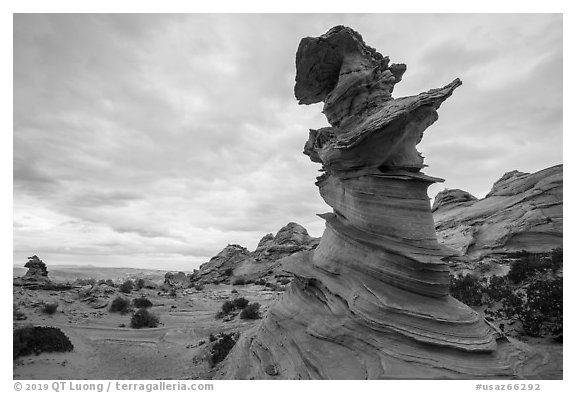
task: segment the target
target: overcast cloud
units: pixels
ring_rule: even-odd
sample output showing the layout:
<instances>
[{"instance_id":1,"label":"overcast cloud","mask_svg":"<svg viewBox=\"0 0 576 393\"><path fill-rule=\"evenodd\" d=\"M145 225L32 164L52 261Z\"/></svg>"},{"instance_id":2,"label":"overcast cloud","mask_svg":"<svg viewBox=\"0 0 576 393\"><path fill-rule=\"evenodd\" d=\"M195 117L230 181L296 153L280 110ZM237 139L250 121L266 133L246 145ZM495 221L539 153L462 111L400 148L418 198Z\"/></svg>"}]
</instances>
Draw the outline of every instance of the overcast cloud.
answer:
<instances>
[{"instance_id":1,"label":"overcast cloud","mask_svg":"<svg viewBox=\"0 0 576 393\"><path fill-rule=\"evenodd\" d=\"M464 83L440 109L440 119L428 129L419 148L426 158L426 173L446 179L446 183L430 187L430 198L445 187L464 189L481 198L504 172L515 169L530 173L562 162L562 16L530 14L482 15L387 15L383 14L301 15L96 15L15 15L14 20L14 264L24 264L28 255L37 254L49 264L66 263L191 270L233 242L253 249L261 237L293 220L305 226L311 234L320 237L324 224L315 214L329 211L313 183L319 167L301 153L310 129L327 125L320 105L298 106L293 95L295 51L302 36L318 36L339 23L360 31L366 42L395 62L409 65L402 82L395 88L395 97L415 94L441 86L460 76Z\"/></svg>"}]
</instances>

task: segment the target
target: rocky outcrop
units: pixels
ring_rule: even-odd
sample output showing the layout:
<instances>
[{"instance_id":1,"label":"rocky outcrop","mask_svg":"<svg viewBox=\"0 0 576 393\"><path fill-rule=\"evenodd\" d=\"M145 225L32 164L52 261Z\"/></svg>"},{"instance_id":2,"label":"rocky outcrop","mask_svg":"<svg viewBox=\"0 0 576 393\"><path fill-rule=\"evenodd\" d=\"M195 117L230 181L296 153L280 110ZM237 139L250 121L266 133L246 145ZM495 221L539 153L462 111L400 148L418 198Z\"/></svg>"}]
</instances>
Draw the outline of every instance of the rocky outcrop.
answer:
<instances>
[{"instance_id":1,"label":"rocky outcrop","mask_svg":"<svg viewBox=\"0 0 576 393\"><path fill-rule=\"evenodd\" d=\"M187 288L189 287L191 281L190 276L183 272L167 272L164 277L164 283L172 287Z\"/></svg>"},{"instance_id":2,"label":"rocky outcrop","mask_svg":"<svg viewBox=\"0 0 576 393\"><path fill-rule=\"evenodd\" d=\"M229 245L208 262L200 266L199 270L193 273L191 277L192 282L201 284L220 283L231 283L234 279L241 278L247 281L254 281L258 279L270 280L276 277L287 275L283 270L283 258L299 252L311 250L317 246L319 239L311 237L303 226L296 223L291 222L279 230L276 235L268 234L262 238L253 252L239 245Z\"/></svg>"},{"instance_id":3,"label":"rocky outcrop","mask_svg":"<svg viewBox=\"0 0 576 393\"><path fill-rule=\"evenodd\" d=\"M229 244L215 256L210 259L207 263L200 265L199 270L194 272L191 278L192 282L200 284L221 283L228 282L233 274L234 269L246 259L250 257L251 253L244 247L234 244Z\"/></svg>"},{"instance_id":4,"label":"rocky outcrop","mask_svg":"<svg viewBox=\"0 0 576 393\"><path fill-rule=\"evenodd\" d=\"M24 277L28 279L42 280L46 279L48 275L48 271L45 263L35 255L31 257L28 257L28 262L23 266L28 269Z\"/></svg>"},{"instance_id":5,"label":"rocky outcrop","mask_svg":"<svg viewBox=\"0 0 576 393\"><path fill-rule=\"evenodd\" d=\"M509 172L496 182L486 197L479 200L462 190L444 190L436 196L433 207L435 226L439 242L456 250L460 253L473 259L480 259L488 255L512 253L523 250L531 252L546 252L563 245L563 165L557 165L532 174L515 171Z\"/></svg>"},{"instance_id":6,"label":"rocky outcrop","mask_svg":"<svg viewBox=\"0 0 576 393\"><path fill-rule=\"evenodd\" d=\"M338 25L319 38L303 38L296 54L297 71L295 93L300 103L308 104L324 101L324 112L332 127L311 131L304 152L315 162L321 162L324 174L316 180L321 196L334 210L320 216L326 220L326 229L316 250L291 255L286 265L295 277L289 289L269 311L259 326L242 336L217 373L217 378L268 379L495 378L521 377L518 348L473 310L449 295L449 270L443 259L449 254L437 241L427 191L428 185L441 180L420 173L424 161L415 148L427 127L438 119L437 110L461 83L458 79L443 87L411 97L392 99L393 86L400 81L407 66L390 64L389 60L364 43L359 33Z\"/></svg>"}]
</instances>

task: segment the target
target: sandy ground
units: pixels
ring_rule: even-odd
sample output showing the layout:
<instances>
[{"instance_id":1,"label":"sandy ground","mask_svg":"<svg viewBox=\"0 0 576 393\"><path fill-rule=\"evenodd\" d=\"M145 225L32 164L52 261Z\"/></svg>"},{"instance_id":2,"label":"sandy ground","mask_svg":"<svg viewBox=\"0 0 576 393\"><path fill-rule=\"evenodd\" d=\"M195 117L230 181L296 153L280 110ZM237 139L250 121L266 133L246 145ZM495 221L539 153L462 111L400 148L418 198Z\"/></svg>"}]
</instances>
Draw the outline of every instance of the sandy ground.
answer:
<instances>
[{"instance_id":1,"label":"sandy ground","mask_svg":"<svg viewBox=\"0 0 576 393\"><path fill-rule=\"evenodd\" d=\"M175 298L159 295L157 290L145 289L122 296L132 299L144 295L155 305L150 310L160 317L160 325L156 328L130 329L130 314L123 315L109 312L107 307L99 308L116 297L118 293L100 293L93 302L79 300L79 290L63 291L26 290L14 286L14 307L26 314L27 320L14 322L15 327L28 324L58 327L69 337L74 347L73 352L59 353L45 353L21 357L13 363L13 379L211 379L211 369L207 360L209 342L208 335L223 332L242 332L259 322L255 320L243 320L236 316L233 320L226 322L221 319L215 319L215 315L224 301L239 296L245 297L252 302L258 301L264 313L282 292L273 292L256 285L238 286L218 285L205 287L204 291L188 290L179 290ZM60 304L54 315L43 314L39 305L43 302ZM237 289L238 295L231 292Z\"/></svg>"}]
</instances>

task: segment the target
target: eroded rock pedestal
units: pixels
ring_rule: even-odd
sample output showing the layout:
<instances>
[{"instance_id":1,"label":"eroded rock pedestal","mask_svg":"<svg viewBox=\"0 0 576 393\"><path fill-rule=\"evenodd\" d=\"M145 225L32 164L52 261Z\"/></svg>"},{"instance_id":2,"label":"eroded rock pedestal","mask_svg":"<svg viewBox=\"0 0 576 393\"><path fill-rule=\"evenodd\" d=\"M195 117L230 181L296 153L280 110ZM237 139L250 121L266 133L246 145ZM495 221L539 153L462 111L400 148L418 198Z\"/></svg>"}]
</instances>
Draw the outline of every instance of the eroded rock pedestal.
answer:
<instances>
[{"instance_id":1,"label":"eroded rock pedestal","mask_svg":"<svg viewBox=\"0 0 576 393\"><path fill-rule=\"evenodd\" d=\"M437 242L427 191L429 185L440 180L421 173L423 159L416 149L425 129L438 119L437 109L461 83L458 78L444 87L409 97L393 99L391 93L406 69L405 65L389 64L389 59L366 45L359 33L339 25L320 37L302 39L297 54L296 96L302 105L324 101L323 111L332 127L311 131L304 152L315 162L321 163L325 173L316 181L321 195L334 211L320 216L326 220L326 228L316 251L295 255L290 267L295 278L289 290L269 312L258 327L241 338L220 371L219 378L345 379L414 378L508 378L519 375L518 368L522 356L516 347L474 311L449 295L449 270L443 259L448 250Z\"/></svg>"}]
</instances>

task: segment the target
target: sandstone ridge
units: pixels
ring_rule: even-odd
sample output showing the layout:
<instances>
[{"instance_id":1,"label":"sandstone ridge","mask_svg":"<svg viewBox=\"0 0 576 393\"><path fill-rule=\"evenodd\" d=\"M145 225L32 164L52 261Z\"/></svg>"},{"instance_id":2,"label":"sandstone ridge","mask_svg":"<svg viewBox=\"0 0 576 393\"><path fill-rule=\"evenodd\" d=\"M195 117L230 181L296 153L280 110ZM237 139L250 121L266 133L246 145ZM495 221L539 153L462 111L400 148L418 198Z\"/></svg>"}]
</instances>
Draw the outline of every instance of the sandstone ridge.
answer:
<instances>
[{"instance_id":1,"label":"sandstone ridge","mask_svg":"<svg viewBox=\"0 0 576 393\"><path fill-rule=\"evenodd\" d=\"M556 165L531 174L515 171L507 172L495 183L486 197L479 200L462 190L445 190L437 194L432 208L438 240L443 244L457 250L461 254L474 259L480 259L488 255L512 253L523 250L531 252L547 252L563 245L563 165Z\"/></svg>"},{"instance_id":2,"label":"sandstone ridge","mask_svg":"<svg viewBox=\"0 0 576 393\"><path fill-rule=\"evenodd\" d=\"M259 242L255 250L251 252L243 246L231 244L226 247L209 261L201 265L199 269L189 276L189 282L196 284L230 283L237 279L241 278L247 281L254 281L258 279L266 279L279 275L287 275L283 271L284 258L295 253L312 250L317 246L319 239L311 237L304 227L294 222L290 222L279 230L275 235L271 233L264 236Z\"/></svg>"}]
</instances>

